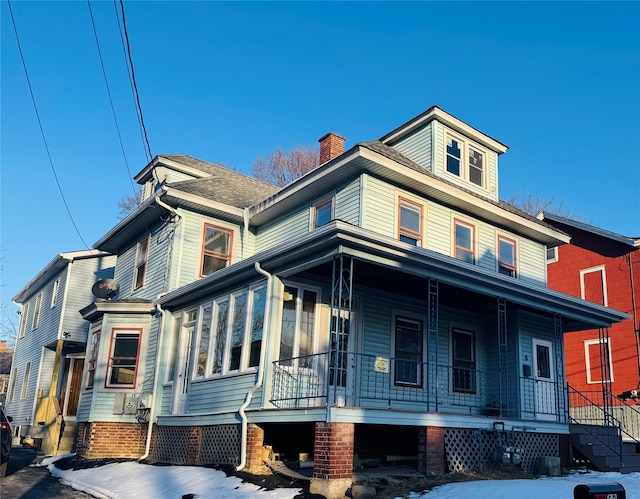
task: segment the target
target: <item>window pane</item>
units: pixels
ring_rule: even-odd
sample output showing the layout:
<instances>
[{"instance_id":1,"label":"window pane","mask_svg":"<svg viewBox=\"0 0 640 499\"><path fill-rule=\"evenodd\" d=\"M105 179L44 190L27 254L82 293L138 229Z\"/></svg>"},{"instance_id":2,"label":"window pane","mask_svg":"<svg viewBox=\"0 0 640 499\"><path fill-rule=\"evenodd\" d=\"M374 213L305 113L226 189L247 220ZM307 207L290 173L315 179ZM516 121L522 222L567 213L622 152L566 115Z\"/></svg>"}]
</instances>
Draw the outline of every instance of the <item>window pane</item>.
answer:
<instances>
[{"instance_id":1,"label":"window pane","mask_svg":"<svg viewBox=\"0 0 640 499\"><path fill-rule=\"evenodd\" d=\"M213 374L220 373L222 372L222 364L226 340L227 325L228 317L228 301L218 303L218 308L216 324L216 331L215 348L213 356L212 371Z\"/></svg>"},{"instance_id":2,"label":"window pane","mask_svg":"<svg viewBox=\"0 0 640 499\"><path fill-rule=\"evenodd\" d=\"M538 372L538 378L544 378L549 379L551 378L550 363L550 354L548 346L538 344L536 347L537 364Z\"/></svg>"},{"instance_id":3,"label":"window pane","mask_svg":"<svg viewBox=\"0 0 640 499\"><path fill-rule=\"evenodd\" d=\"M203 260L203 268L202 275L209 275L227 266L227 261L226 259L208 255L204 255Z\"/></svg>"},{"instance_id":4,"label":"window pane","mask_svg":"<svg viewBox=\"0 0 640 499\"><path fill-rule=\"evenodd\" d=\"M460 176L461 151L459 143L455 139L449 138L447 146L447 171L456 175Z\"/></svg>"},{"instance_id":5,"label":"window pane","mask_svg":"<svg viewBox=\"0 0 640 499\"><path fill-rule=\"evenodd\" d=\"M473 148L469 148L469 180L475 184L481 186L483 185L483 154L478 151L474 150Z\"/></svg>"},{"instance_id":6,"label":"window pane","mask_svg":"<svg viewBox=\"0 0 640 499\"><path fill-rule=\"evenodd\" d=\"M417 207L411 206L406 203L402 202L400 212L401 219L400 223L401 227L412 231L416 233L421 233L420 220L420 211Z\"/></svg>"},{"instance_id":7,"label":"window pane","mask_svg":"<svg viewBox=\"0 0 640 499\"><path fill-rule=\"evenodd\" d=\"M460 224L456 224L456 246L458 246L470 250L472 249L472 232L471 228Z\"/></svg>"},{"instance_id":8,"label":"window pane","mask_svg":"<svg viewBox=\"0 0 640 499\"><path fill-rule=\"evenodd\" d=\"M206 364L210 338L212 314L212 306L208 304L203 310L203 317L200 334L200 342L198 354L196 376L201 377L205 376L206 370Z\"/></svg>"},{"instance_id":9,"label":"window pane","mask_svg":"<svg viewBox=\"0 0 640 499\"><path fill-rule=\"evenodd\" d=\"M251 341L249 357L249 367L258 366L260 359L260 355L264 324L264 317L266 301L266 287L262 287L254 291L253 296L253 305L251 325Z\"/></svg>"},{"instance_id":10,"label":"window pane","mask_svg":"<svg viewBox=\"0 0 640 499\"><path fill-rule=\"evenodd\" d=\"M406 384L421 385L422 361L422 322L404 318L396 317L395 344L395 382L398 384Z\"/></svg>"},{"instance_id":11,"label":"window pane","mask_svg":"<svg viewBox=\"0 0 640 499\"><path fill-rule=\"evenodd\" d=\"M333 200L331 200L315 207L315 227L320 227L327 224L331 221L332 212Z\"/></svg>"},{"instance_id":12,"label":"window pane","mask_svg":"<svg viewBox=\"0 0 640 499\"><path fill-rule=\"evenodd\" d=\"M291 359L294 355L293 351L294 347L296 322L296 314L297 288L285 287L283 301L283 306L280 343L280 359ZM282 362L283 365L291 365L291 361Z\"/></svg>"},{"instance_id":13,"label":"window pane","mask_svg":"<svg viewBox=\"0 0 640 499\"><path fill-rule=\"evenodd\" d=\"M476 393L476 375L475 371L476 367L475 356L475 333L471 331L458 330L454 329L452 332L452 362L453 366L452 373L453 378L452 383L454 391L468 393Z\"/></svg>"},{"instance_id":14,"label":"window pane","mask_svg":"<svg viewBox=\"0 0 640 499\"><path fill-rule=\"evenodd\" d=\"M515 264L515 257L514 244L501 238L500 243L500 259L503 263L514 266Z\"/></svg>"},{"instance_id":15,"label":"window pane","mask_svg":"<svg viewBox=\"0 0 640 499\"><path fill-rule=\"evenodd\" d=\"M138 350L138 342L139 334L129 334L123 333L116 336L114 348L113 357L121 357L136 358Z\"/></svg>"},{"instance_id":16,"label":"window pane","mask_svg":"<svg viewBox=\"0 0 640 499\"><path fill-rule=\"evenodd\" d=\"M242 347L244 337L246 322L247 293L243 293L235 296L234 305L234 315L232 327L230 349L230 359L229 370L238 370L240 366Z\"/></svg>"},{"instance_id":17,"label":"window pane","mask_svg":"<svg viewBox=\"0 0 640 499\"><path fill-rule=\"evenodd\" d=\"M315 316L316 292L304 290L303 294L303 298L301 319L300 332L300 338L298 356L306 356L312 354L313 350L313 336L315 324Z\"/></svg>"},{"instance_id":18,"label":"window pane","mask_svg":"<svg viewBox=\"0 0 640 499\"><path fill-rule=\"evenodd\" d=\"M208 226L206 229L206 233L204 247L206 251L221 254L228 254L229 250L229 233L225 231L221 231L216 228Z\"/></svg>"}]
</instances>

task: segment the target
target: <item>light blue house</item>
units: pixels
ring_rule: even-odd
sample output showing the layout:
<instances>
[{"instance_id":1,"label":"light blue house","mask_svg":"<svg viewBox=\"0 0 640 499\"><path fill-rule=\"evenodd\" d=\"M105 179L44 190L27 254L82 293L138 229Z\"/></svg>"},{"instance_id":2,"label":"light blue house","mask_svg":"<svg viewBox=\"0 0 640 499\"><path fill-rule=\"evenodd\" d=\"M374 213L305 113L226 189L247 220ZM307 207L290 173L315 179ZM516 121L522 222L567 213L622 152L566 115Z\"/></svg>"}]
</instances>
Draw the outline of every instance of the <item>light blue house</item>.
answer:
<instances>
[{"instance_id":1,"label":"light blue house","mask_svg":"<svg viewBox=\"0 0 640 499\"><path fill-rule=\"evenodd\" d=\"M92 325L79 413L81 453L89 457L110 454L189 464L231 463L240 468L257 469L269 452L283 461L313 458L312 491L331 497L343 497L358 461L413 461L420 472L440 472L475 468L492 459L498 445L519 448L505 454L531 471L540 456L559 456L569 430L561 336L567 331L607 327L627 315L546 288L546 249L569 242L565 234L499 200L498 159L508 147L434 106L376 141L360 143L345 151L333 147L345 140L332 133L321 139L321 157L328 159L316 169L280 190L182 155L157 157L136 179L147 186L145 202L97 243L95 248L119 255L115 275L121 290L119 299L89 304L81 313ZM108 439L113 430L131 432L126 445Z\"/></svg>"},{"instance_id":2,"label":"light blue house","mask_svg":"<svg viewBox=\"0 0 640 499\"><path fill-rule=\"evenodd\" d=\"M54 454L70 451L74 444L74 432L84 365L88 326L77 311L93 298L91 290L94 282L113 276L116 257L94 249L59 254L32 279L12 300L20 307L20 319L6 403L6 411L13 419L14 442L20 444L20 439L29 436L39 443L45 451Z\"/></svg>"}]
</instances>

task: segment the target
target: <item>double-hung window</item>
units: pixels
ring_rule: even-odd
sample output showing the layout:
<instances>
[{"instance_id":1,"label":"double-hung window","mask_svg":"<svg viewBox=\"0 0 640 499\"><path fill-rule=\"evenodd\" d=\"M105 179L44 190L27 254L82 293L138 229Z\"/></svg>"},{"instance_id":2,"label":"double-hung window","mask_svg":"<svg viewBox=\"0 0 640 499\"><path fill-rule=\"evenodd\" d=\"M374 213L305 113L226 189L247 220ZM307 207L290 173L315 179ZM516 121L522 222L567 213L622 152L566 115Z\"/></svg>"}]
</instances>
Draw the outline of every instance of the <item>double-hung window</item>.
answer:
<instances>
[{"instance_id":1,"label":"double-hung window","mask_svg":"<svg viewBox=\"0 0 640 499\"><path fill-rule=\"evenodd\" d=\"M447 134L446 139L446 171L453 175L460 177L480 187L485 187L485 172L486 154L480 148L461 139L451 134Z\"/></svg>"},{"instance_id":2,"label":"double-hung window","mask_svg":"<svg viewBox=\"0 0 640 499\"><path fill-rule=\"evenodd\" d=\"M112 332L111 344L107 372L107 387L135 387L139 360L139 352L141 333L142 329L114 328Z\"/></svg>"},{"instance_id":3,"label":"double-hung window","mask_svg":"<svg viewBox=\"0 0 640 499\"><path fill-rule=\"evenodd\" d=\"M32 329L36 329L38 327L42 303L42 298L43 294L41 293L37 296L35 305L34 310L32 325Z\"/></svg>"},{"instance_id":4,"label":"double-hung window","mask_svg":"<svg viewBox=\"0 0 640 499\"><path fill-rule=\"evenodd\" d=\"M587 383L592 384L607 382L613 382L613 365L610 347L608 338L584 340L585 360Z\"/></svg>"},{"instance_id":5,"label":"double-hung window","mask_svg":"<svg viewBox=\"0 0 640 499\"><path fill-rule=\"evenodd\" d=\"M144 285L145 276L146 272L148 256L149 240L149 236L148 236L137 243L136 254L135 270L134 275L134 290L138 289Z\"/></svg>"},{"instance_id":6,"label":"double-hung window","mask_svg":"<svg viewBox=\"0 0 640 499\"><path fill-rule=\"evenodd\" d=\"M499 273L513 277L516 277L517 273L516 261L516 242L513 240L499 235L498 240L498 269Z\"/></svg>"},{"instance_id":7,"label":"double-hung window","mask_svg":"<svg viewBox=\"0 0 640 499\"><path fill-rule=\"evenodd\" d=\"M27 395L29 383L30 375L31 361L26 364L24 375L23 376L23 380L21 392L21 399L25 399Z\"/></svg>"},{"instance_id":8,"label":"double-hung window","mask_svg":"<svg viewBox=\"0 0 640 499\"><path fill-rule=\"evenodd\" d=\"M318 228L323 226L329 223L334 217L334 199L333 197L325 199L314 206L313 213L313 228Z\"/></svg>"},{"instance_id":9,"label":"double-hung window","mask_svg":"<svg viewBox=\"0 0 640 499\"><path fill-rule=\"evenodd\" d=\"M28 303L22 308L21 313L20 319L19 332L18 337L20 338L24 337L26 329L26 325L28 318L29 307L29 303Z\"/></svg>"},{"instance_id":10,"label":"double-hung window","mask_svg":"<svg viewBox=\"0 0 640 499\"><path fill-rule=\"evenodd\" d=\"M421 321L406 317L396 316L395 323L395 336L394 340L395 354L395 360L394 379L396 385L422 386L423 354L423 322Z\"/></svg>"},{"instance_id":11,"label":"double-hung window","mask_svg":"<svg viewBox=\"0 0 640 499\"><path fill-rule=\"evenodd\" d=\"M89 389L94 386L96 369L97 368L98 352L101 331L99 329L92 332L89 342L89 356L87 366L87 373L86 388Z\"/></svg>"},{"instance_id":12,"label":"double-hung window","mask_svg":"<svg viewBox=\"0 0 640 499\"><path fill-rule=\"evenodd\" d=\"M230 264L231 257L232 237L232 231L210 224L205 223L202 250L201 276L206 276L226 267Z\"/></svg>"},{"instance_id":13,"label":"double-hung window","mask_svg":"<svg viewBox=\"0 0 640 499\"><path fill-rule=\"evenodd\" d=\"M608 306L608 300L606 278L605 265L585 269L580 271L581 298L601 305Z\"/></svg>"},{"instance_id":14,"label":"double-hung window","mask_svg":"<svg viewBox=\"0 0 640 499\"><path fill-rule=\"evenodd\" d=\"M59 289L60 279L57 279L54 283L53 285L51 303L51 308L55 307L57 303L57 297Z\"/></svg>"},{"instance_id":15,"label":"double-hung window","mask_svg":"<svg viewBox=\"0 0 640 499\"><path fill-rule=\"evenodd\" d=\"M475 343L475 331L453 328L452 333L452 385L453 391L474 394L476 393L476 366Z\"/></svg>"},{"instance_id":16,"label":"double-hung window","mask_svg":"<svg viewBox=\"0 0 640 499\"><path fill-rule=\"evenodd\" d=\"M455 219L454 224L454 242L455 258L474 264L476 263L475 244L475 226Z\"/></svg>"},{"instance_id":17,"label":"double-hung window","mask_svg":"<svg viewBox=\"0 0 640 499\"><path fill-rule=\"evenodd\" d=\"M421 246L422 242L422 229L423 209L422 205L417 204L403 198L399 198L398 209L398 238L402 241L417 246Z\"/></svg>"}]
</instances>

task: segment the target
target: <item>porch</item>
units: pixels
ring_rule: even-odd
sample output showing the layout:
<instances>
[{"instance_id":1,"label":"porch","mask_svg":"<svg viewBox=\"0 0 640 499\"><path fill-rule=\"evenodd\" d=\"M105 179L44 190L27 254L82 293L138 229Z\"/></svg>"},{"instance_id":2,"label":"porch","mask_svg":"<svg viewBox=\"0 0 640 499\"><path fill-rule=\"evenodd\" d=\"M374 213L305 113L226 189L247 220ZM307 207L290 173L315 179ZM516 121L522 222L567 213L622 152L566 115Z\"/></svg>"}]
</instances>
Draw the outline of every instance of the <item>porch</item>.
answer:
<instances>
[{"instance_id":1,"label":"porch","mask_svg":"<svg viewBox=\"0 0 640 499\"><path fill-rule=\"evenodd\" d=\"M566 388L557 381L511 376L497 370L491 371L440 365L432 366L426 362L349 352L343 356L343 362L337 361L337 351L315 354L274 361L270 401L273 406L280 409L337 407L367 409L388 409L424 413L438 413L568 423L568 416L565 410Z\"/></svg>"}]
</instances>

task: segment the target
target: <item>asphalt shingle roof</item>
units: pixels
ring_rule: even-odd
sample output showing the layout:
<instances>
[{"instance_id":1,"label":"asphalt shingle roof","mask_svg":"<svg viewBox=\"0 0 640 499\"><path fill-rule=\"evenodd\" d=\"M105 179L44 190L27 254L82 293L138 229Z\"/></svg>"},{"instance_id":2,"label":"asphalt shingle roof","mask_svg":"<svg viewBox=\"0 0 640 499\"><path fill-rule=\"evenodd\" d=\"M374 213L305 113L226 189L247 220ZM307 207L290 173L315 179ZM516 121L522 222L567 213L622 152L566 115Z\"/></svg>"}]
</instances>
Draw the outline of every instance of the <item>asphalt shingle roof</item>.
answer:
<instances>
[{"instance_id":1,"label":"asphalt shingle roof","mask_svg":"<svg viewBox=\"0 0 640 499\"><path fill-rule=\"evenodd\" d=\"M225 167L218 166L183 154L174 155L162 155L161 157L198 169L207 174L207 177L170 183L167 186L180 191L198 196L239 208L251 206L276 192L280 188L263 182Z\"/></svg>"}]
</instances>

